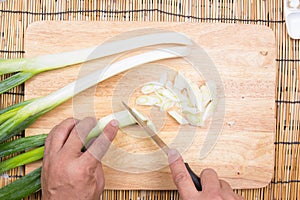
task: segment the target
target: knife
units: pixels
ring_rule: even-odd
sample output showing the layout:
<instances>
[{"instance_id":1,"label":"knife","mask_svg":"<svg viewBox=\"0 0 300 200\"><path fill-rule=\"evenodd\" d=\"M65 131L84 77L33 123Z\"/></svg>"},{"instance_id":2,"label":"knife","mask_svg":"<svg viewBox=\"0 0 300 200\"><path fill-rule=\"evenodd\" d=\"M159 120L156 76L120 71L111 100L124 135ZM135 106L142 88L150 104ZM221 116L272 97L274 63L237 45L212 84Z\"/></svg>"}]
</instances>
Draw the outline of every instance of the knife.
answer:
<instances>
[{"instance_id":1,"label":"knife","mask_svg":"<svg viewBox=\"0 0 300 200\"><path fill-rule=\"evenodd\" d=\"M146 122L141 119L128 105L123 102L122 103L136 121L141 128L143 128L152 139L164 152L167 156L170 149L158 135L146 124ZM201 181L199 177L194 173L187 162L185 162L185 166L187 170L191 177L196 189L199 191L202 191Z\"/></svg>"}]
</instances>

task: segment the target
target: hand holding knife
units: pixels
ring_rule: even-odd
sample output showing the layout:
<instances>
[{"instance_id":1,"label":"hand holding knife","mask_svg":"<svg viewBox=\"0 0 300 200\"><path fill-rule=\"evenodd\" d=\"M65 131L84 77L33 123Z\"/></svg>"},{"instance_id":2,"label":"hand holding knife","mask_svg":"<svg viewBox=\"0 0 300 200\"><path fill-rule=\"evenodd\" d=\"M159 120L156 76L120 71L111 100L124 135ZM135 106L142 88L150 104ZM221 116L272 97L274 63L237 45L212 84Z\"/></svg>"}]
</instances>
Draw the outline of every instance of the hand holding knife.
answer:
<instances>
[{"instance_id":1,"label":"hand holding knife","mask_svg":"<svg viewBox=\"0 0 300 200\"><path fill-rule=\"evenodd\" d=\"M140 117L136 115L136 114L128 105L123 102L122 102L125 107L129 112L135 120L136 120L140 127L144 129L158 146L162 149L167 156L168 156L168 151L169 153L170 149L156 133L148 126L147 125L144 121L140 119ZM195 186L198 191L201 191L202 189L200 178L194 173L188 164L188 163L185 162L185 166L190 175Z\"/></svg>"}]
</instances>

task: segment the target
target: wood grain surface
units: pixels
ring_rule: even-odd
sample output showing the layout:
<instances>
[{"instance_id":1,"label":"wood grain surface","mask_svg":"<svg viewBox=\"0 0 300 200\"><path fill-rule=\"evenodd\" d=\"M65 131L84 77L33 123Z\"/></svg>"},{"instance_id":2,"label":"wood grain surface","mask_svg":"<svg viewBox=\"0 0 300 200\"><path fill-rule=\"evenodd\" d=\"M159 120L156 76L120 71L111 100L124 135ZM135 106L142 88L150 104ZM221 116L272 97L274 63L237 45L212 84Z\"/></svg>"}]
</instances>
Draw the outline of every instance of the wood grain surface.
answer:
<instances>
[{"instance_id":1,"label":"wood grain surface","mask_svg":"<svg viewBox=\"0 0 300 200\"><path fill-rule=\"evenodd\" d=\"M38 55L63 52L101 44L106 41L125 38L133 35L160 30L165 30L178 32L187 36L202 48L214 65L225 93L220 96L220 102L223 102L224 118L216 120L218 128L211 127L215 124L211 120L202 128L196 128L188 126L179 126L171 118L155 109L150 111L143 107L136 107L145 113L149 111L162 139L173 148L178 148L183 157L198 174L205 168L210 167L215 169L221 178L229 182L233 188L256 188L266 186L271 180L274 164L274 148L275 112L274 108L275 84L275 45L273 32L265 26L229 24L175 23L140 22L63 22L47 21L32 24L26 31L25 42L26 57L33 57ZM132 106L142 84L152 80L159 80L160 74L165 71L171 74L179 70L192 80L200 85L209 78L205 77L198 66L192 66L183 58L165 60L147 64L113 77L82 93L53 110L42 117L26 130L27 135L46 133L54 126L67 117L82 118L88 116L94 116L98 118L123 109L120 101L124 100ZM107 189L133 189L166 190L175 188L167 164L167 158L138 127L134 126L120 130L109 151L103 160L103 167L105 171ZM83 64L39 74L25 84L25 99L47 95L80 77L89 69L101 68L112 62L128 55L123 54ZM41 163L39 162L27 166L26 171L31 171Z\"/></svg>"}]
</instances>

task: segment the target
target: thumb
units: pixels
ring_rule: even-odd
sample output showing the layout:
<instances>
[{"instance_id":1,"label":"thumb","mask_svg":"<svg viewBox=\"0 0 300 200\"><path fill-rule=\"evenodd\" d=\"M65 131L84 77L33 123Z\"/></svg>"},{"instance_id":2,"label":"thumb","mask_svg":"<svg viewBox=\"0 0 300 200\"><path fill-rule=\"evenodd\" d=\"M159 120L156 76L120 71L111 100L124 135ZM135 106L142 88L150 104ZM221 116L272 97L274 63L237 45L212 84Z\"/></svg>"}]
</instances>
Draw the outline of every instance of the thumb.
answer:
<instances>
[{"instance_id":1,"label":"thumb","mask_svg":"<svg viewBox=\"0 0 300 200\"><path fill-rule=\"evenodd\" d=\"M116 120L112 120L104 129L102 133L95 140L83 155L82 154L83 159L89 162L96 162L96 163L100 161L107 151L112 141L115 137L117 133L118 129L118 123Z\"/></svg>"},{"instance_id":2,"label":"thumb","mask_svg":"<svg viewBox=\"0 0 300 200\"><path fill-rule=\"evenodd\" d=\"M198 193L186 168L182 158L178 151L174 149L171 149L168 154L168 156L169 164L173 180L179 192L182 199L185 199L192 196L194 194Z\"/></svg>"}]
</instances>

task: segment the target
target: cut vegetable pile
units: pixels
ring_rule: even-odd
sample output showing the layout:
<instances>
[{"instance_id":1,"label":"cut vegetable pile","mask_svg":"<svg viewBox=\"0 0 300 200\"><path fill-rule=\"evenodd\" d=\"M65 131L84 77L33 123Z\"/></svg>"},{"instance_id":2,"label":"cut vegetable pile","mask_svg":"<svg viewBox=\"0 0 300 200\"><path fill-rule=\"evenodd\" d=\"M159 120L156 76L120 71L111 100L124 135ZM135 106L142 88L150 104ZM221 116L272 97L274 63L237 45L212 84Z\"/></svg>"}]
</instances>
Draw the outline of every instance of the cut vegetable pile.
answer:
<instances>
[{"instance_id":1,"label":"cut vegetable pile","mask_svg":"<svg viewBox=\"0 0 300 200\"><path fill-rule=\"evenodd\" d=\"M0 111L0 156L2 160L0 164L0 174L6 173L9 170L43 158L44 145L46 134L22 138L8 142L7 140L26 129L30 125L36 121L40 116L48 112L79 93L109 78L132 68L151 62L163 59L169 59L186 56L189 50L190 40L184 36L177 33L169 32L162 32L160 33L150 34L112 42L104 44L98 47L94 47L75 51L51 55L45 55L32 58L5 60L0 60L0 75L10 73L16 73L0 83L0 94L22 83L38 73L102 58L111 55L143 48L143 52L114 62L103 69L93 72L46 96L25 101L6 108ZM163 111L167 111L179 124L188 124L196 126L203 126L205 121L212 113L217 102L216 97L216 89L213 83L208 83L200 87L189 80L179 71L174 80L167 80L166 75L162 75L161 81L148 83L143 86L142 91L143 95L136 99L136 103L140 105L153 106L158 106ZM20 199L40 189L40 177L41 167L27 175L0 189L0 199ZM98 125L90 133L84 143L87 148L91 140L99 135L110 120L117 119L120 127L128 126L136 123L127 111L120 111L100 119ZM154 129L152 122L136 110L134 111ZM147 49L148 46L155 46L155 48Z\"/></svg>"},{"instance_id":2,"label":"cut vegetable pile","mask_svg":"<svg viewBox=\"0 0 300 200\"><path fill-rule=\"evenodd\" d=\"M149 106L156 106L160 108L160 110L165 111L181 125L189 124L195 126L204 126L204 122L212 115L217 103L216 92L216 87L214 82L208 82L200 87L188 79L179 71L174 79L174 80L166 80L167 75L163 74L161 80L158 82L151 82L144 85L141 90L143 94L136 99L136 104L140 105Z\"/></svg>"}]
</instances>

